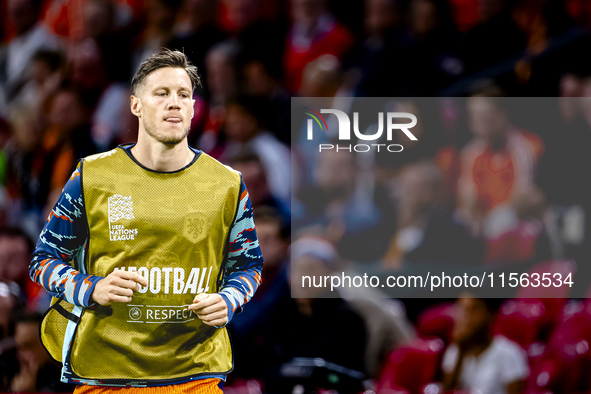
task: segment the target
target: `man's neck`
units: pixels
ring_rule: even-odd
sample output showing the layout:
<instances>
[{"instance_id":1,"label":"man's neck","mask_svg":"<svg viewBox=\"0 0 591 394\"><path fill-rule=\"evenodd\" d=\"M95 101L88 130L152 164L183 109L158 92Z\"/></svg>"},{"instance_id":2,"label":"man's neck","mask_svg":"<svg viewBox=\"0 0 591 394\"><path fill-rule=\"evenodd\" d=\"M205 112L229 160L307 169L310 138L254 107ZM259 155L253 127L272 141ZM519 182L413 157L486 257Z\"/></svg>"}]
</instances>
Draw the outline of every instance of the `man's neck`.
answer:
<instances>
[{"instance_id":1,"label":"man's neck","mask_svg":"<svg viewBox=\"0 0 591 394\"><path fill-rule=\"evenodd\" d=\"M149 143L138 137L138 143L131 148L131 152L136 160L145 167L155 171L166 172L171 172L179 170L185 167L192 161L196 153L189 148L186 138L181 142L175 145L170 145L153 142Z\"/></svg>"}]
</instances>

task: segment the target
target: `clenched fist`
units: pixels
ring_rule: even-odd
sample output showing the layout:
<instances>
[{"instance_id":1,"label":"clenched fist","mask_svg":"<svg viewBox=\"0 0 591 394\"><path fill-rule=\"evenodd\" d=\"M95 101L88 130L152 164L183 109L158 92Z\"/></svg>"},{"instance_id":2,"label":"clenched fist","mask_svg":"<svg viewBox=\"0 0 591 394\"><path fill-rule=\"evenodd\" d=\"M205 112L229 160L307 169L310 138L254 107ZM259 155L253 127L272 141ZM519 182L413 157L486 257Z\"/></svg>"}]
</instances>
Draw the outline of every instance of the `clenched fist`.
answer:
<instances>
[{"instance_id":1,"label":"clenched fist","mask_svg":"<svg viewBox=\"0 0 591 394\"><path fill-rule=\"evenodd\" d=\"M210 294L202 293L195 296L193 304L188 307L188 309L194 312L203 323L210 326L222 326L227 323L228 315L227 305L222 296L218 294Z\"/></svg>"},{"instance_id":2,"label":"clenched fist","mask_svg":"<svg viewBox=\"0 0 591 394\"><path fill-rule=\"evenodd\" d=\"M129 272L121 270L116 270L97 283L92 294L92 299L104 307L114 302L126 303L131 302L134 292L139 290L139 285L148 286L147 280L142 276L135 272Z\"/></svg>"}]
</instances>

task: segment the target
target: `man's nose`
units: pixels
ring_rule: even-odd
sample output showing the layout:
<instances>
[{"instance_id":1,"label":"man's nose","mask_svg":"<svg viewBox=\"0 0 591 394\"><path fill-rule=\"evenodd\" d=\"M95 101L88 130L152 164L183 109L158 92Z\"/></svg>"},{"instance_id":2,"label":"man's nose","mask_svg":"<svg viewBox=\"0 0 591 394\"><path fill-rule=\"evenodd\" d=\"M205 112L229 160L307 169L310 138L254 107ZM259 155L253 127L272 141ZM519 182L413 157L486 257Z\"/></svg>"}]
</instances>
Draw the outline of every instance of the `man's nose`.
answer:
<instances>
[{"instance_id":1,"label":"man's nose","mask_svg":"<svg viewBox=\"0 0 591 394\"><path fill-rule=\"evenodd\" d=\"M172 94L169 102L168 107L169 110L176 109L180 109L180 106L178 101L178 97L176 94Z\"/></svg>"}]
</instances>

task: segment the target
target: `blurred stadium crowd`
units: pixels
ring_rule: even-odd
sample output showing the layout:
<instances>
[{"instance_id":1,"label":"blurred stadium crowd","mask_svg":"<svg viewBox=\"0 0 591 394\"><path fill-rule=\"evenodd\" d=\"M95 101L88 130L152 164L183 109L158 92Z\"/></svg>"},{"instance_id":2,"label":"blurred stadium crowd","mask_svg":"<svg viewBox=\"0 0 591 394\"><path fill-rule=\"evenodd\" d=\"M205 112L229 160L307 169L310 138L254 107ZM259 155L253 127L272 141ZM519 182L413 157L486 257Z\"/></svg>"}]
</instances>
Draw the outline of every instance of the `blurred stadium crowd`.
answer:
<instances>
[{"instance_id":1,"label":"blurred stadium crowd","mask_svg":"<svg viewBox=\"0 0 591 394\"><path fill-rule=\"evenodd\" d=\"M591 140L591 2L582 0L2 0L0 10L0 391L72 391L58 383L60 367L53 364L38 341L38 325L50 297L29 280L28 263L37 237L78 158L136 140L138 122L129 111L129 80L142 60L163 48L182 50L199 69L205 85L195 91L195 111L188 143L242 172L253 204L258 235L265 261L262 284L250 303L230 323L236 364L224 390L230 393L332 392L439 393L456 389L468 393L591 393L591 304L588 300L591 197L584 173L591 165L587 149ZM577 271L574 289L555 298L484 299L465 294L456 301L437 299L360 299L346 294L328 300L313 291L292 299L289 284L291 271L322 275L354 266L400 272L422 262L467 266L524 264L538 272ZM355 109L354 97L443 97L429 100L397 99L392 108L418 114L417 141L405 141L403 154L375 154L370 163L346 150L313 157L295 133L292 141L290 97L319 97L319 108ZM503 101L504 97L522 97L523 111L514 111L517 101ZM554 97L539 102L532 97Z\"/></svg>"}]
</instances>

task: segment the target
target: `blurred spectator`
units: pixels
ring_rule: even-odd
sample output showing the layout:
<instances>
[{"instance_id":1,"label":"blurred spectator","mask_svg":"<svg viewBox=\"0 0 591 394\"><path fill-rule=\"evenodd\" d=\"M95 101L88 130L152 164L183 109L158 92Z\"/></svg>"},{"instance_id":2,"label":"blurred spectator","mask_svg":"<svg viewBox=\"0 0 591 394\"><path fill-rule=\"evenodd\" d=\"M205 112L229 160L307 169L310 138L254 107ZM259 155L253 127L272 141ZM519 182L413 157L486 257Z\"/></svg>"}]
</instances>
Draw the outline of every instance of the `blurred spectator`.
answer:
<instances>
[{"instance_id":1,"label":"blurred spectator","mask_svg":"<svg viewBox=\"0 0 591 394\"><path fill-rule=\"evenodd\" d=\"M73 392L76 386L60 382L60 376L61 366L51 360L49 355L41 343L39 333L42 315L37 313L23 315L17 322L15 332L15 339L19 364L19 371L12 381L12 390L15 392L51 392L58 393Z\"/></svg>"},{"instance_id":2,"label":"blurred spectator","mask_svg":"<svg viewBox=\"0 0 591 394\"><path fill-rule=\"evenodd\" d=\"M13 108L11 115L11 137L4 147L4 152L6 159L6 187L8 199L8 224L23 225L30 230L31 236L39 230L38 215L43 208L49 192L47 182L43 181L50 175L44 172L44 156L40 154L43 136L42 131L43 123L39 116L36 108L23 106Z\"/></svg>"},{"instance_id":3,"label":"blurred spectator","mask_svg":"<svg viewBox=\"0 0 591 394\"><path fill-rule=\"evenodd\" d=\"M482 260L483 252L483 243L472 237L467 229L461 224L454 220L452 213L444 205L444 189L442 173L435 163L429 161L422 161L405 166L396 179L395 190L398 223L396 232L392 239L387 253L384 257L386 268L399 268L403 262L440 262L450 264L472 264Z\"/></svg>"},{"instance_id":4,"label":"blurred spectator","mask_svg":"<svg viewBox=\"0 0 591 394\"><path fill-rule=\"evenodd\" d=\"M573 26L573 22L567 12L564 1L560 0L547 0L543 2L534 2L526 0L518 0L513 12L513 17L517 25L521 31L526 33L528 50L533 53L539 53L545 49L548 44L547 40L551 37L557 36Z\"/></svg>"},{"instance_id":5,"label":"blurred spectator","mask_svg":"<svg viewBox=\"0 0 591 394\"><path fill-rule=\"evenodd\" d=\"M453 332L453 342L444 353L442 362L443 378L445 390L460 390L468 392L473 392L477 391L483 394L494 393L522 393L525 387L525 380L529 374L527 356L524 350L517 344L502 336L491 336L491 330L494 317L503 299L476 298L469 294L465 294L456 302L457 308Z\"/></svg>"},{"instance_id":6,"label":"blurred spectator","mask_svg":"<svg viewBox=\"0 0 591 394\"><path fill-rule=\"evenodd\" d=\"M263 0L220 0L220 23L227 32L240 32L260 18L262 11Z\"/></svg>"},{"instance_id":7,"label":"blurred spectator","mask_svg":"<svg viewBox=\"0 0 591 394\"><path fill-rule=\"evenodd\" d=\"M389 178L397 174L403 166L422 160L434 159L439 163L447 162L446 176L452 176L448 173L453 171L457 154L446 140L442 127L442 115L440 110L434 102L404 99L386 101L384 109L389 112L406 112L414 114L417 118L417 124L412 129L412 133L418 140L411 140L403 133L398 132L393 134L393 142L402 145L404 149L402 154L395 154L382 150L376 154L376 160L378 167L378 171L383 172L382 177Z\"/></svg>"},{"instance_id":8,"label":"blurred spectator","mask_svg":"<svg viewBox=\"0 0 591 394\"><path fill-rule=\"evenodd\" d=\"M22 230L15 228L5 228L0 230L0 280L17 283L23 289L34 288L27 279L28 275L28 263L29 257L32 252L33 246L32 242Z\"/></svg>"},{"instance_id":9,"label":"blurred spectator","mask_svg":"<svg viewBox=\"0 0 591 394\"><path fill-rule=\"evenodd\" d=\"M454 21L458 28L458 30L464 33L470 30L477 23L478 17L478 0L450 0L450 4L452 7L454 15Z\"/></svg>"},{"instance_id":10,"label":"blurred spectator","mask_svg":"<svg viewBox=\"0 0 591 394\"><path fill-rule=\"evenodd\" d=\"M91 137L93 142L97 149L103 151L114 147L119 143L128 141L122 140L126 130L131 127L133 115L129 111L128 103L130 92L126 84L110 81L103 62L103 55L95 41L88 39L72 48L70 52L71 81L74 87L78 89L83 96L89 111L91 111L90 117Z\"/></svg>"},{"instance_id":11,"label":"blurred spectator","mask_svg":"<svg viewBox=\"0 0 591 394\"><path fill-rule=\"evenodd\" d=\"M95 145L91 139L90 126L90 116L91 112L89 106L84 100L88 98L79 91L72 88L64 87L59 90L53 98L49 113L49 125L43 140L43 150L45 158L44 165L44 170L48 172L47 178L42 178L42 182L47 183L50 194L47 198L43 217L46 218L57 200L62 188L73 171L76 163L79 158L96 153Z\"/></svg>"},{"instance_id":12,"label":"blurred spectator","mask_svg":"<svg viewBox=\"0 0 591 394\"><path fill-rule=\"evenodd\" d=\"M132 57L132 72L138 69L139 65L152 54L160 52L168 43L172 37L174 25L182 0L146 0L144 4L145 10L145 26L137 38Z\"/></svg>"},{"instance_id":13,"label":"blurred spectator","mask_svg":"<svg viewBox=\"0 0 591 394\"><path fill-rule=\"evenodd\" d=\"M210 99L215 105L225 104L225 101L237 93L238 82L236 68L236 59L240 51L240 47L238 43L234 41L224 41L212 47L206 56L206 68L207 72L206 79L206 85L210 95Z\"/></svg>"},{"instance_id":14,"label":"blurred spectator","mask_svg":"<svg viewBox=\"0 0 591 394\"><path fill-rule=\"evenodd\" d=\"M241 173L244 181L248 189L252 205L255 211L261 208L269 207L275 210L279 216L284 226L289 228L291 224L290 208L275 197L270 192L264 167L259 157L253 153L244 152L232 157L228 159L228 164L233 168Z\"/></svg>"},{"instance_id":15,"label":"blurred spectator","mask_svg":"<svg viewBox=\"0 0 591 394\"><path fill-rule=\"evenodd\" d=\"M9 124L0 118L0 226L6 226L8 223L9 198L6 190L7 178L7 155L4 149L11 136L11 130Z\"/></svg>"},{"instance_id":16,"label":"blurred spectator","mask_svg":"<svg viewBox=\"0 0 591 394\"><path fill-rule=\"evenodd\" d=\"M287 144L291 144L291 134L290 113L291 107L289 94L281 84L282 78L282 71L280 65L275 60L271 58L271 53L252 54L244 50L241 56L242 82L242 90L247 95L265 98L269 102L268 121L270 130L278 139Z\"/></svg>"},{"instance_id":17,"label":"blurred spectator","mask_svg":"<svg viewBox=\"0 0 591 394\"><path fill-rule=\"evenodd\" d=\"M23 86L27 83L31 76L30 62L37 51L41 49L58 49L58 40L39 20L41 5L41 0L7 0L7 19L14 27L15 35L7 45L5 51L0 51L0 93L8 103L13 100ZM6 114L7 108L0 108L0 113Z\"/></svg>"},{"instance_id":18,"label":"blurred spectator","mask_svg":"<svg viewBox=\"0 0 591 394\"><path fill-rule=\"evenodd\" d=\"M578 56L576 47L571 45L546 53L542 56L535 56L543 53L550 47L552 39L567 35L573 32L574 22L567 13L565 1L561 0L548 0L541 2L534 2L526 0L518 0L513 13L513 17L519 28L527 37L527 52L516 64L515 70L518 83L522 86L527 86L531 96L557 96L556 88L558 84L560 73L564 72L565 59L570 59L574 56Z\"/></svg>"},{"instance_id":19,"label":"blurred spectator","mask_svg":"<svg viewBox=\"0 0 591 394\"><path fill-rule=\"evenodd\" d=\"M472 141L464 147L461 157L460 177L458 183L458 199L461 212L470 223L488 239L499 236L515 223L515 215L508 202L513 193L529 189L533 186L537 172L537 165L544 148L542 140L536 135L519 129L512 125L509 115L500 98L473 97L468 99L467 106L470 130L473 135Z\"/></svg>"},{"instance_id":20,"label":"blurred spectator","mask_svg":"<svg viewBox=\"0 0 591 394\"><path fill-rule=\"evenodd\" d=\"M31 72L31 78L24 86L21 90L17 98L13 99L13 108L16 106L26 106L37 111L41 110L43 106L46 102L57 90L64 77L64 61L62 53L58 51L44 50L39 50L33 57L30 64Z\"/></svg>"},{"instance_id":21,"label":"blurred spectator","mask_svg":"<svg viewBox=\"0 0 591 394\"><path fill-rule=\"evenodd\" d=\"M43 290L29 279L28 266L34 246L29 236L24 232L17 228L0 228L0 281L16 283L26 296L27 302L27 310L44 312L49 306L50 296Z\"/></svg>"},{"instance_id":22,"label":"blurred spectator","mask_svg":"<svg viewBox=\"0 0 591 394\"><path fill-rule=\"evenodd\" d=\"M224 128L225 143L220 147L222 151L219 155L224 161L246 148L254 152L259 158L264 167L270 192L284 204L289 204L291 197L291 160L290 149L270 133L265 127L265 114L267 103L264 99L253 97L241 97L229 101L226 107L226 114Z\"/></svg>"},{"instance_id":23,"label":"blurred spectator","mask_svg":"<svg viewBox=\"0 0 591 394\"><path fill-rule=\"evenodd\" d=\"M345 26L341 25L328 10L325 0L291 0L292 12L292 25L288 34L284 57L284 63L286 86L292 92L299 90L305 65L324 54L330 54L342 59L345 54L354 45L354 38Z\"/></svg>"},{"instance_id":24,"label":"blurred spectator","mask_svg":"<svg viewBox=\"0 0 591 394\"><path fill-rule=\"evenodd\" d=\"M450 6L446 0L412 0L409 7L409 30L402 36L400 49L395 56L394 52L388 60L388 65L395 71L395 75L389 78L389 86L392 90L391 96L429 96L436 95L439 90L451 84L464 73L465 67L458 55L458 40L456 30L453 24ZM401 62L400 57L406 59Z\"/></svg>"},{"instance_id":25,"label":"blurred spectator","mask_svg":"<svg viewBox=\"0 0 591 394\"><path fill-rule=\"evenodd\" d=\"M403 303L398 300L378 297L377 294L371 295L354 294L356 289L339 289L340 295L347 301L351 308L363 318L367 334L367 343L365 355L365 364L368 377L375 379L379 374L389 353L399 347L412 341L416 336L413 326L406 315L406 310ZM347 270L346 274L354 275L359 273Z\"/></svg>"},{"instance_id":26,"label":"blurred spectator","mask_svg":"<svg viewBox=\"0 0 591 394\"><path fill-rule=\"evenodd\" d=\"M209 153L217 144L220 137L219 132L225 117L225 107L229 99L237 94L238 83L238 79L236 59L240 51L240 47L238 43L234 41L224 41L215 45L207 52L205 62L206 75L205 76L205 87L209 95L208 100L208 107L205 115L206 119L203 134L199 137L198 148Z\"/></svg>"},{"instance_id":27,"label":"blurred spectator","mask_svg":"<svg viewBox=\"0 0 591 394\"><path fill-rule=\"evenodd\" d=\"M12 380L18 371L18 363L14 338L14 316L21 312L24 308L24 304L21 300L19 287L13 282L8 282L0 281L0 392L9 392L11 388L11 384Z\"/></svg>"},{"instance_id":28,"label":"blurred spectator","mask_svg":"<svg viewBox=\"0 0 591 394\"><path fill-rule=\"evenodd\" d=\"M318 161L312 169L312 181L310 185L299 191L298 196L306 209L299 213L295 226L299 228L311 225L319 225L328 226L329 230L328 236L337 246L339 252L344 258L361 261L372 261L379 258L385 252L385 248L393 230L388 218L376 205L373 198L373 190L365 190L363 186L362 173L356 161L357 155L346 150L329 150L318 154ZM364 248L358 247L365 244Z\"/></svg>"},{"instance_id":29,"label":"blurred spectator","mask_svg":"<svg viewBox=\"0 0 591 394\"><path fill-rule=\"evenodd\" d=\"M132 23L132 18L140 15L143 10L143 1L137 0L86 0L82 1L74 0L67 0L53 1L54 0L45 2L44 16L44 21L50 30L60 36L67 37L70 41L75 43L89 37L89 32L103 32L109 28L121 29Z\"/></svg>"},{"instance_id":30,"label":"blurred spectator","mask_svg":"<svg viewBox=\"0 0 591 394\"><path fill-rule=\"evenodd\" d=\"M525 190L516 191L511 198L511 205L516 217L515 223L498 236L488 240L484 260L486 262L522 262L531 261L540 262L549 260L553 257L550 242L545 230L544 217L546 205L544 193L536 187Z\"/></svg>"},{"instance_id":31,"label":"blurred spectator","mask_svg":"<svg viewBox=\"0 0 591 394\"><path fill-rule=\"evenodd\" d=\"M291 391L293 386L285 386L289 383L288 376L283 375L281 365L290 362L294 357L320 358L346 368L358 371L365 372L366 330L362 319L342 298L320 298L324 297L334 297L336 294L326 294L328 288L311 286L303 288L300 284L304 275L319 278L329 274L338 268L340 263L334 248L325 241L313 239L302 239L292 244L292 265L291 270L292 296L297 297L285 299L265 328L271 345L271 353L267 362L267 381L266 392L280 392ZM346 392L354 390L350 387Z\"/></svg>"},{"instance_id":32,"label":"blurred spectator","mask_svg":"<svg viewBox=\"0 0 591 394\"><path fill-rule=\"evenodd\" d=\"M264 366L268 366L267 353L273 344L266 335L266 328L268 322L274 319L278 308L290 300L290 289L288 281L287 262L289 258L287 251L289 244L289 228L273 208L259 205L254 211L258 238L265 261L265 267L262 274L262 281L261 285L243 312L236 315L230 324L231 336L236 339L233 343L235 362L235 369L231 377L247 379L255 378L262 379L266 378Z\"/></svg>"},{"instance_id":33,"label":"blurred spectator","mask_svg":"<svg viewBox=\"0 0 591 394\"><path fill-rule=\"evenodd\" d=\"M326 54L321 56L314 60L306 64L303 70L302 78L300 87L297 94L302 97L336 97L344 81L340 62L335 56Z\"/></svg>"},{"instance_id":34,"label":"blurred spectator","mask_svg":"<svg viewBox=\"0 0 591 394\"><path fill-rule=\"evenodd\" d=\"M129 4L123 1L111 0L83 0L82 5L82 35L77 39L71 38L75 45L90 39L95 42L102 54L101 60L97 63L102 66L107 77L111 81L127 82L131 77L132 68L130 47L132 29L128 27L131 12L128 8Z\"/></svg>"},{"instance_id":35,"label":"blurred spectator","mask_svg":"<svg viewBox=\"0 0 591 394\"><path fill-rule=\"evenodd\" d=\"M590 232L591 226L591 191L580 178L580 169L591 167L591 157L586 153L586 148L591 142L591 78L583 79L570 74L562 77L561 91L562 97L558 98L558 108L548 109L544 118L547 124L548 135L546 136L547 150L540 162L539 173L539 184L546 195L549 206L547 218L550 228L554 229L556 241L554 245L555 258L572 258L579 263L573 296L584 296L591 283L591 267L584 263L591 252Z\"/></svg>"},{"instance_id":36,"label":"blurred spectator","mask_svg":"<svg viewBox=\"0 0 591 394\"><path fill-rule=\"evenodd\" d=\"M347 55L345 63L353 69L349 70L355 73L354 77L359 79L356 90L358 96L389 96L383 83L390 80L389 76L392 75L391 64L386 65L390 53L399 54L399 42L402 31L403 16L399 0L364 0L364 17L365 39Z\"/></svg>"},{"instance_id":37,"label":"blurred spectator","mask_svg":"<svg viewBox=\"0 0 591 394\"><path fill-rule=\"evenodd\" d=\"M287 261L289 257L287 252L289 245L290 227L286 225L277 211L271 207L267 206L260 206L255 216L257 224L257 233L265 259L266 269L262 276L262 281L266 284L258 288L261 292L260 297L267 297L267 291L274 286L278 276L285 274L284 270Z\"/></svg>"},{"instance_id":38,"label":"blurred spectator","mask_svg":"<svg viewBox=\"0 0 591 394\"><path fill-rule=\"evenodd\" d=\"M367 36L367 45L377 47L382 46L385 40L400 27L402 20L400 5L398 0L364 0L364 25Z\"/></svg>"},{"instance_id":39,"label":"blurred spectator","mask_svg":"<svg viewBox=\"0 0 591 394\"><path fill-rule=\"evenodd\" d=\"M316 108L333 108L348 111L350 106L350 98L342 98L341 95L344 77L340 62L334 55L322 55L305 66L303 73L301 86L296 95L315 99L309 106ZM329 117L327 122L333 122L326 132L315 134L313 140L307 140L306 121L301 118L299 130L292 132L292 141L297 143L296 152L301 166L305 166L305 170L295 182L298 186L307 184L312 178L312 170L317 167L317 163L319 159L319 153L316 148L318 143L329 143L331 138L337 138L336 120Z\"/></svg>"},{"instance_id":40,"label":"blurred spectator","mask_svg":"<svg viewBox=\"0 0 591 394\"><path fill-rule=\"evenodd\" d=\"M466 73L469 75L507 60L523 51L526 47L526 36L519 29L513 20L511 15L512 9L510 0L486 0L477 2L478 8L478 24L468 32L465 37L462 52ZM501 76L499 82L503 87L512 87L515 81L513 72Z\"/></svg>"},{"instance_id":41,"label":"blurred spectator","mask_svg":"<svg viewBox=\"0 0 591 394\"><path fill-rule=\"evenodd\" d=\"M398 300L386 299L381 298L379 291L373 294L367 288L346 286L337 288L334 293L329 292L327 287L316 284L317 289L302 288L302 275L310 275L318 279L327 275L348 275L352 277L359 274L349 268L341 261L337 251L331 243L319 236L304 235L291 245L291 255L298 266L292 266L292 294L297 297L315 296L322 297L340 297L346 300L346 304L363 319L366 333L366 343L364 357L365 370L369 377L375 378L382 366L387 354L395 348L412 340L415 336L414 329L407 319L404 307ZM308 301L303 299L297 299L298 306L305 309L308 305ZM311 301L319 304L322 300ZM323 302L330 303L329 299Z\"/></svg>"},{"instance_id":42,"label":"blurred spectator","mask_svg":"<svg viewBox=\"0 0 591 394\"><path fill-rule=\"evenodd\" d=\"M198 67L201 73L203 73L206 54L212 46L224 39L225 35L215 24L216 13L218 4L218 0L185 0L181 9L181 19L175 27L175 33L167 47L172 50L176 49L185 53L192 63Z\"/></svg>"}]
</instances>

